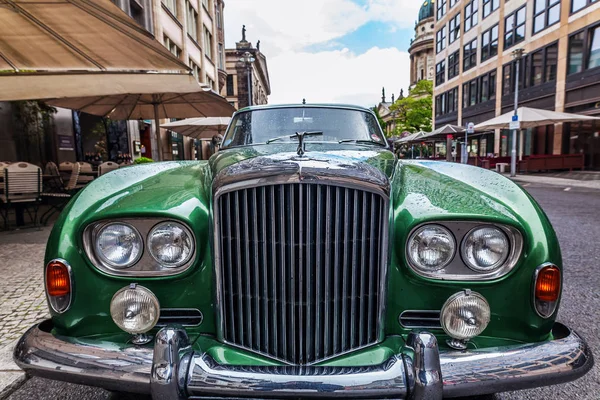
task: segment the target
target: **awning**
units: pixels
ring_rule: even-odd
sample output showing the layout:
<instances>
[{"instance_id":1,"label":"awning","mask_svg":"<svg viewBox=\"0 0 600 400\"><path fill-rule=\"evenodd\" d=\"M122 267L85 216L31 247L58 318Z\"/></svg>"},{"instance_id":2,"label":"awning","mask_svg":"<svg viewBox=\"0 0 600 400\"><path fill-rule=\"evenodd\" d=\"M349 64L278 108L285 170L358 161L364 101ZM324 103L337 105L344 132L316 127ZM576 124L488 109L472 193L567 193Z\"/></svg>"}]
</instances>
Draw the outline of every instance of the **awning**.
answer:
<instances>
[{"instance_id":1,"label":"awning","mask_svg":"<svg viewBox=\"0 0 600 400\"><path fill-rule=\"evenodd\" d=\"M576 114L567 113L524 107L518 107L517 112L518 118L520 122L520 128L524 129L553 124L558 123L594 120L600 120L600 118ZM515 112L511 111L495 118L479 124L475 126L475 130L509 129L509 125Z\"/></svg>"},{"instance_id":2,"label":"awning","mask_svg":"<svg viewBox=\"0 0 600 400\"><path fill-rule=\"evenodd\" d=\"M208 139L214 137L212 136L223 134L232 118L229 117L211 117L207 118L192 118L176 121L161 125L162 128L169 129L182 135L197 139Z\"/></svg>"}]
</instances>

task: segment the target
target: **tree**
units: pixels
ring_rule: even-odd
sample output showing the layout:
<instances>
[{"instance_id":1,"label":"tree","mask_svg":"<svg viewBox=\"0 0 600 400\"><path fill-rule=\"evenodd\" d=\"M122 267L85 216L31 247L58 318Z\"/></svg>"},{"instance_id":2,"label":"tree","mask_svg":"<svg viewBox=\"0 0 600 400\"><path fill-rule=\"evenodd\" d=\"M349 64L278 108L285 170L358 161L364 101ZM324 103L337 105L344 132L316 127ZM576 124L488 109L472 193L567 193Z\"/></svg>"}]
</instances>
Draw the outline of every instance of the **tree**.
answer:
<instances>
[{"instance_id":1,"label":"tree","mask_svg":"<svg viewBox=\"0 0 600 400\"><path fill-rule=\"evenodd\" d=\"M432 109L433 83L428 80L420 80L411 91L408 96L397 100L390 108L395 118L396 126L394 134L399 135L404 131L408 131L414 133L420 131L431 131L432 127Z\"/></svg>"},{"instance_id":2,"label":"tree","mask_svg":"<svg viewBox=\"0 0 600 400\"><path fill-rule=\"evenodd\" d=\"M50 159L49 150L51 147L51 139L54 134L54 123L53 116L57 112L56 108L47 105L40 101L15 101L10 103L13 111L12 115L13 123L13 133L17 149L17 158L21 161L44 164Z\"/></svg>"},{"instance_id":3,"label":"tree","mask_svg":"<svg viewBox=\"0 0 600 400\"><path fill-rule=\"evenodd\" d=\"M378 108L377 106L373 106L371 109L375 114L377 118L379 124L384 131L385 131L385 124L379 113Z\"/></svg>"}]
</instances>

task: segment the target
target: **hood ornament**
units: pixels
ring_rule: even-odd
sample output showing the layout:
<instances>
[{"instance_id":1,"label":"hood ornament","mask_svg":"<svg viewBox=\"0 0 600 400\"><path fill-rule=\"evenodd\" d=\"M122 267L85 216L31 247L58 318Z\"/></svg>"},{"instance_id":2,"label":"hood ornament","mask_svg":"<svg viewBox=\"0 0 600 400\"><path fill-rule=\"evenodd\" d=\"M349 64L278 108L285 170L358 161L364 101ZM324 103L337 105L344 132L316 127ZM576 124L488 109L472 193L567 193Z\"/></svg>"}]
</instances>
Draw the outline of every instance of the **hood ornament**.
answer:
<instances>
[{"instance_id":1,"label":"hood ornament","mask_svg":"<svg viewBox=\"0 0 600 400\"><path fill-rule=\"evenodd\" d=\"M292 138L297 138L298 140L298 145L297 152L298 156L302 157L305 153L305 147L304 138L307 136L312 136L323 135L323 131L312 131L308 132L304 131L305 132L295 132L295 134L289 137Z\"/></svg>"}]
</instances>

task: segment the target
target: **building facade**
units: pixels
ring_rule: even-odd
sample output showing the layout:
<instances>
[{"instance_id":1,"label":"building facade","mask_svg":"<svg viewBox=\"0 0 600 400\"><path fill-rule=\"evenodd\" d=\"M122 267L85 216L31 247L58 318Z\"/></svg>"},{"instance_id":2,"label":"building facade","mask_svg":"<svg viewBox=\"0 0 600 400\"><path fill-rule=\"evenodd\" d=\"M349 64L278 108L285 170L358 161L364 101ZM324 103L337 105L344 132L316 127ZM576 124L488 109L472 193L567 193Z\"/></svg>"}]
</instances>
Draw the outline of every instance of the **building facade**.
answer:
<instances>
[{"instance_id":1,"label":"building facade","mask_svg":"<svg viewBox=\"0 0 600 400\"><path fill-rule=\"evenodd\" d=\"M237 110L249 106L251 97L251 105L257 105L268 104L268 97L271 93L270 82L266 57L260 50L260 41L258 41L256 47L252 47L252 43L246 40L246 31L244 26L242 29L242 40L236 43L236 49L226 49L226 67L227 75L225 87L221 91L221 95L225 97ZM242 61L247 53L255 60L252 62L246 62Z\"/></svg>"},{"instance_id":2,"label":"building facade","mask_svg":"<svg viewBox=\"0 0 600 400\"><path fill-rule=\"evenodd\" d=\"M431 0L425 0L420 9L418 17L415 26L415 37L411 40L411 44L409 48L410 60L410 90L414 87L418 81L423 79L434 80L434 25L434 2Z\"/></svg>"},{"instance_id":3,"label":"building facade","mask_svg":"<svg viewBox=\"0 0 600 400\"><path fill-rule=\"evenodd\" d=\"M470 122L478 123L513 110L515 85L519 85L519 106L600 116L600 1L596 0L439 0L435 5L435 56L434 123L438 127L444 124L465 125ZM600 168L600 123L578 123L551 125L523 131L518 144L520 153L524 155L540 155L584 153L587 168ZM508 131L497 130L494 134L485 135L471 140L469 150L471 155L487 155L510 156L511 136ZM524 49L518 77L516 77L515 49Z\"/></svg>"}]
</instances>

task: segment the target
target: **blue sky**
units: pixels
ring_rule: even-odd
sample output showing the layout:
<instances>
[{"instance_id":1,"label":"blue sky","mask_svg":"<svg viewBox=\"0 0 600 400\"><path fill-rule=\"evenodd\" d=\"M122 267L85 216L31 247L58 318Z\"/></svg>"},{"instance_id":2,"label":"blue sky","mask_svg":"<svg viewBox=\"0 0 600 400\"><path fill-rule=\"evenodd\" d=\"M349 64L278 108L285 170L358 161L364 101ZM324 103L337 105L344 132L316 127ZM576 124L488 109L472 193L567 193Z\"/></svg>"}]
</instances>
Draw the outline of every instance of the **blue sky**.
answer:
<instances>
[{"instance_id":1,"label":"blue sky","mask_svg":"<svg viewBox=\"0 0 600 400\"><path fill-rule=\"evenodd\" d=\"M262 51L267 58L272 92L269 98L270 103L295 102L302 98L315 102L347 102L367 106L375 105L380 99L383 85L389 97L403 88L406 92L409 82L409 57L407 51L414 33L414 24L421 3L413 0L305 0L298 2L287 0L227 0L225 10L226 48L232 48L241 37L241 25L246 24L247 39L253 43L260 39Z\"/></svg>"}]
</instances>

